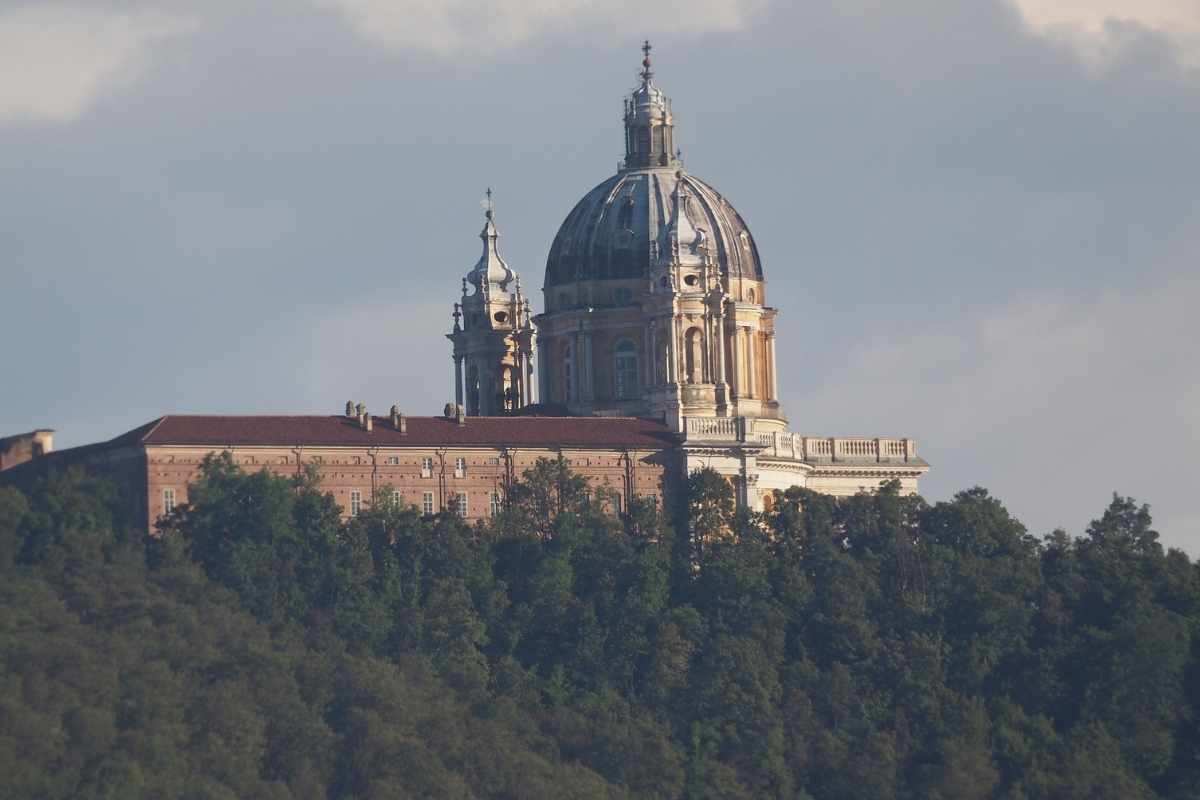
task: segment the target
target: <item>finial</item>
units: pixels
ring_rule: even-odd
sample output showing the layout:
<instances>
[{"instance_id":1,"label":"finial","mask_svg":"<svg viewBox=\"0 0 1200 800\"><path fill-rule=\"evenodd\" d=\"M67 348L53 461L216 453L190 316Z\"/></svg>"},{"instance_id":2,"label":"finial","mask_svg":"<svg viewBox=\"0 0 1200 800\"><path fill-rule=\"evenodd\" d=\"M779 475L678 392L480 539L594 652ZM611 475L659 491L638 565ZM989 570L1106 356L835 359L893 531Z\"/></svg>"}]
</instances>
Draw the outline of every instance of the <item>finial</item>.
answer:
<instances>
[{"instance_id":1,"label":"finial","mask_svg":"<svg viewBox=\"0 0 1200 800\"><path fill-rule=\"evenodd\" d=\"M486 216L488 220L492 220L494 217L494 208L493 191L491 187L488 187L486 191Z\"/></svg>"},{"instance_id":2,"label":"finial","mask_svg":"<svg viewBox=\"0 0 1200 800\"><path fill-rule=\"evenodd\" d=\"M649 82L653 76L651 69L651 60L650 55L652 50L652 46L648 40L645 40L642 49L644 54L644 58L642 63L643 69L641 76L644 82Z\"/></svg>"}]
</instances>

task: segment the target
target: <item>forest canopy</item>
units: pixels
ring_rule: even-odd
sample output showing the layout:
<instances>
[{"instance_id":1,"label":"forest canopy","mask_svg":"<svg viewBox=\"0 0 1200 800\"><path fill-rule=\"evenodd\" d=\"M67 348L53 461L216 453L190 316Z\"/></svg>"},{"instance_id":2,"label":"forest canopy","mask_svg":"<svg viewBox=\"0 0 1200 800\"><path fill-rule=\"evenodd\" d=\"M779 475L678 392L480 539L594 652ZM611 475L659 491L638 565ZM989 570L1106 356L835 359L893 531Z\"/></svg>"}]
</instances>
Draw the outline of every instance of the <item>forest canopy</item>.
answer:
<instances>
[{"instance_id":1,"label":"forest canopy","mask_svg":"<svg viewBox=\"0 0 1200 800\"><path fill-rule=\"evenodd\" d=\"M211 457L188 497L149 539L124 527L118 496L103 480L77 473L53 476L28 492L0 487L0 794L16 798L735 798L999 800L1200 800L1200 567L1179 551L1163 551L1147 507L1118 495L1081 536L1033 536L982 488L931 505L885 484L878 493L838 499L795 488L777 496L768 514L739 513L728 483L712 472L695 472L675 509L635 501L619 515L562 461L541 461L510 489L501 513L472 527L450 514L428 516L380 499L348 522L312 475L291 479L244 473L226 456Z\"/></svg>"}]
</instances>

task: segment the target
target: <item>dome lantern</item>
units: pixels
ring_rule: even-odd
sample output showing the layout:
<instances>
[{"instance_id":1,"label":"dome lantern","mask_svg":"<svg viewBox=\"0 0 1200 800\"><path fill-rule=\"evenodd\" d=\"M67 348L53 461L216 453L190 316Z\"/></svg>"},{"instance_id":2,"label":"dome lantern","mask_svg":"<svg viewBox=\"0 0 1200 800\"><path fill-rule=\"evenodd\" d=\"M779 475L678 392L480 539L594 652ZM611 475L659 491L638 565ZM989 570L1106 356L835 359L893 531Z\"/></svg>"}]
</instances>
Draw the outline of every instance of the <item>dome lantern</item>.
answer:
<instances>
[{"instance_id":1,"label":"dome lantern","mask_svg":"<svg viewBox=\"0 0 1200 800\"><path fill-rule=\"evenodd\" d=\"M652 47L647 40L643 46L644 58L642 63L641 84L626 101L624 118L626 154L624 169L641 169L655 167L675 167L679 162L674 146L673 123L670 100L654 83L650 55Z\"/></svg>"}]
</instances>

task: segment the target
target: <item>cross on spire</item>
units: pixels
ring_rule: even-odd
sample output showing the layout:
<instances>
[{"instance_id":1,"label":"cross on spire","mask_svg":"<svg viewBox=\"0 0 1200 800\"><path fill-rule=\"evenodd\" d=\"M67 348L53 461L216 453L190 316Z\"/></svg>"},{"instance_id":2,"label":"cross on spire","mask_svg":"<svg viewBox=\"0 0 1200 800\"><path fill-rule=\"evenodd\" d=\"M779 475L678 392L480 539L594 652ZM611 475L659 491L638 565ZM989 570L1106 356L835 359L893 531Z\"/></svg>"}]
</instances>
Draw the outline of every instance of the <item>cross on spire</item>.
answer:
<instances>
[{"instance_id":1,"label":"cross on spire","mask_svg":"<svg viewBox=\"0 0 1200 800\"><path fill-rule=\"evenodd\" d=\"M486 215L489 220L493 219L494 215L494 208L493 191L491 187L489 186L486 191Z\"/></svg>"},{"instance_id":2,"label":"cross on spire","mask_svg":"<svg viewBox=\"0 0 1200 800\"><path fill-rule=\"evenodd\" d=\"M653 78L653 73L651 70L651 59L650 55L652 50L652 46L647 38L644 42L642 49L644 56L642 64L643 68L641 75L643 81L648 83Z\"/></svg>"}]
</instances>

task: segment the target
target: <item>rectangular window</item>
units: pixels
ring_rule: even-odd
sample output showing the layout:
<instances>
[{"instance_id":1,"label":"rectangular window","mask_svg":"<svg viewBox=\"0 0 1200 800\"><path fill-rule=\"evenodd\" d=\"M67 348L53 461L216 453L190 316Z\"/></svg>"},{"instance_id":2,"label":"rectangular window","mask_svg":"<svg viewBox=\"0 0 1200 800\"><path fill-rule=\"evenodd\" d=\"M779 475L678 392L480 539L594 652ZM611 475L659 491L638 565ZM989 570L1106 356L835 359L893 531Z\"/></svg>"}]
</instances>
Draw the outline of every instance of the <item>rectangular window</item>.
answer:
<instances>
[{"instance_id":1,"label":"rectangular window","mask_svg":"<svg viewBox=\"0 0 1200 800\"><path fill-rule=\"evenodd\" d=\"M468 514L468 497L466 493L461 492L456 494L456 513L461 517L466 518Z\"/></svg>"},{"instance_id":2,"label":"rectangular window","mask_svg":"<svg viewBox=\"0 0 1200 800\"><path fill-rule=\"evenodd\" d=\"M422 499L422 510L425 515L432 515L434 512L434 497L433 492L424 492Z\"/></svg>"},{"instance_id":3,"label":"rectangular window","mask_svg":"<svg viewBox=\"0 0 1200 800\"><path fill-rule=\"evenodd\" d=\"M386 461L387 465L394 466L399 466L400 461L398 456L389 456Z\"/></svg>"},{"instance_id":4,"label":"rectangular window","mask_svg":"<svg viewBox=\"0 0 1200 800\"><path fill-rule=\"evenodd\" d=\"M173 488L163 488L163 506L164 514L169 514L174 510L176 502L175 489Z\"/></svg>"},{"instance_id":5,"label":"rectangular window","mask_svg":"<svg viewBox=\"0 0 1200 800\"><path fill-rule=\"evenodd\" d=\"M493 516L497 515L501 509L501 503L500 494L494 491L490 493L490 514Z\"/></svg>"},{"instance_id":6,"label":"rectangular window","mask_svg":"<svg viewBox=\"0 0 1200 800\"><path fill-rule=\"evenodd\" d=\"M421 462L421 478L431 478L433 473L433 459L429 457L424 457Z\"/></svg>"},{"instance_id":7,"label":"rectangular window","mask_svg":"<svg viewBox=\"0 0 1200 800\"><path fill-rule=\"evenodd\" d=\"M398 490L393 490L391 494L391 504L394 509L400 509L402 506L402 493Z\"/></svg>"},{"instance_id":8,"label":"rectangular window","mask_svg":"<svg viewBox=\"0 0 1200 800\"><path fill-rule=\"evenodd\" d=\"M356 517L359 515L361 508L361 492L357 490L352 490L350 493L350 517Z\"/></svg>"},{"instance_id":9,"label":"rectangular window","mask_svg":"<svg viewBox=\"0 0 1200 800\"><path fill-rule=\"evenodd\" d=\"M490 465L499 465L500 461L499 457L489 457L486 462Z\"/></svg>"},{"instance_id":10,"label":"rectangular window","mask_svg":"<svg viewBox=\"0 0 1200 800\"><path fill-rule=\"evenodd\" d=\"M457 478L461 478L465 476L466 468L466 459L462 457L455 458L454 476Z\"/></svg>"}]
</instances>

